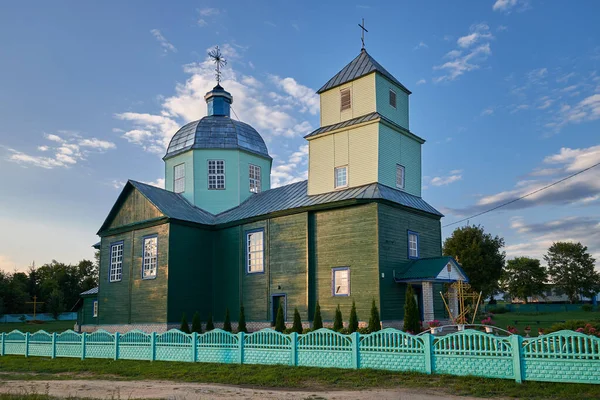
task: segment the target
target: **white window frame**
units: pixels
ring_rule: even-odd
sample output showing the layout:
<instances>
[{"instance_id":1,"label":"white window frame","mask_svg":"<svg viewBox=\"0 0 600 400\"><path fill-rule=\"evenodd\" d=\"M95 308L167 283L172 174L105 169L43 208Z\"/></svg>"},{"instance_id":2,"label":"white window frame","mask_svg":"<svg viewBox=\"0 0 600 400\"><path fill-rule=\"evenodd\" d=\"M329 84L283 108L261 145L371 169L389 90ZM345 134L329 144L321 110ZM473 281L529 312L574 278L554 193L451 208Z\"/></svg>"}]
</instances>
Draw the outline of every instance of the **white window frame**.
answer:
<instances>
[{"instance_id":1,"label":"white window frame","mask_svg":"<svg viewBox=\"0 0 600 400\"><path fill-rule=\"evenodd\" d=\"M389 89L389 103L392 108L397 109L397 95L395 91L391 89ZM392 103L392 96L393 94L394 104L392 104Z\"/></svg>"},{"instance_id":2,"label":"white window frame","mask_svg":"<svg viewBox=\"0 0 600 400\"><path fill-rule=\"evenodd\" d=\"M344 188L348 186L348 167L346 164L345 166L341 166L337 167L334 168L334 186L336 189L340 188ZM344 178L344 183L342 184L338 184L338 176L340 175L341 171L345 171L343 172Z\"/></svg>"},{"instance_id":3,"label":"white window frame","mask_svg":"<svg viewBox=\"0 0 600 400\"><path fill-rule=\"evenodd\" d=\"M350 276L350 267L338 267L336 268L332 268L332 296L350 296L351 291Z\"/></svg>"},{"instance_id":4,"label":"white window frame","mask_svg":"<svg viewBox=\"0 0 600 400\"><path fill-rule=\"evenodd\" d=\"M249 191L252 193L261 193L261 167L253 164L249 164Z\"/></svg>"},{"instance_id":5,"label":"white window frame","mask_svg":"<svg viewBox=\"0 0 600 400\"><path fill-rule=\"evenodd\" d=\"M185 163L180 163L182 164L175 165L173 168L173 191L176 193L181 193L185 192ZM178 177L178 168L181 173Z\"/></svg>"},{"instance_id":6,"label":"white window frame","mask_svg":"<svg viewBox=\"0 0 600 400\"><path fill-rule=\"evenodd\" d=\"M110 246L109 272L109 282L117 282L122 280L123 258L124 242L122 241L120 242L112 243Z\"/></svg>"},{"instance_id":7,"label":"white window frame","mask_svg":"<svg viewBox=\"0 0 600 400\"><path fill-rule=\"evenodd\" d=\"M264 229L259 229L246 232L246 274L264 273L264 266L265 262L264 251L265 246L264 243Z\"/></svg>"},{"instance_id":8,"label":"white window frame","mask_svg":"<svg viewBox=\"0 0 600 400\"><path fill-rule=\"evenodd\" d=\"M153 235L151 236L147 236L143 238L142 255L142 279L155 279L157 275L158 263L158 235Z\"/></svg>"},{"instance_id":9,"label":"white window frame","mask_svg":"<svg viewBox=\"0 0 600 400\"><path fill-rule=\"evenodd\" d=\"M405 189L405 180L406 176L405 173L405 169L404 165L396 164L396 187L401 189Z\"/></svg>"},{"instance_id":10,"label":"white window frame","mask_svg":"<svg viewBox=\"0 0 600 400\"><path fill-rule=\"evenodd\" d=\"M340 90L340 111L343 111L348 110L352 108L352 96L351 89L349 88L345 88ZM348 100L347 104L348 103L346 107L344 107L344 103L343 98L347 92Z\"/></svg>"},{"instance_id":11,"label":"white window frame","mask_svg":"<svg viewBox=\"0 0 600 400\"><path fill-rule=\"evenodd\" d=\"M93 303L93 317L98 317L98 300L94 300Z\"/></svg>"},{"instance_id":12,"label":"white window frame","mask_svg":"<svg viewBox=\"0 0 600 400\"><path fill-rule=\"evenodd\" d=\"M225 160L213 159L215 160L207 160L207 184L209 190L223 190L226 188L225 181L226 178L225 173Z\"/></svg>"},{"instance_id":13,"label":"white window frame","mask_svg":"<svg viewBox=\"0 0 600 400\"><path fill-rule=\"evenodd\" d=\"M416 232L412 231L408 231L408 258L411 259L418 259L419 257L419 234Z\"/></svg>"}]
</instances>

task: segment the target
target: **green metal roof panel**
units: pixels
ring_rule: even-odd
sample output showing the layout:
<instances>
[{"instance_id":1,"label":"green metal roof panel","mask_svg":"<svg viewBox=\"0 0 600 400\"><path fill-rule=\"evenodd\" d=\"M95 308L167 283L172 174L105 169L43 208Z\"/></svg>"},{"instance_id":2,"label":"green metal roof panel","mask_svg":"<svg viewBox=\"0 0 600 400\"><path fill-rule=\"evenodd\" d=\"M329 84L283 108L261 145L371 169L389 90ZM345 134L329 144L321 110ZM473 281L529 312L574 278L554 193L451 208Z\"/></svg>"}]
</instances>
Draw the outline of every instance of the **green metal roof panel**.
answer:
<instances>
[{"instance_id":1,"label":"green metal roof panel","mask_svg":"<svg viewBox=\"0 0 600 400\"><path fill-rule=\"evenodd\" d=\"M98 293L98 287L97 287L90 289L79 294L82 296L89 295L99 294Z\"/></svg>"},{"instance_id":2,"label":"green metal roof panel","mask_svg":"<svg viewBox=\"0 0 600 400\"><path fill-rule=\"evenodd\" d=\"M417 280L431 280L436 278L449 262L456 266L465 277L468 277L453 257L449 256L442 256L438 257L424 258L411 261L405 271L396 275L395 279L397 282Z\"/></svg>"},{"instance_id":3,"label":"green metal roof panel","mask_svg":"<svg viewBox=\"0 0 600 400\"><path fill-rule=\"evenodd\" d=\"M410 94L411 92L390 73L373 58L369 55L365 49L363 48L358 56L348 64L322 87L316 92L319 94L328 90L359 78L373 72L378 72Z\"/></svg>"}]
</instances>

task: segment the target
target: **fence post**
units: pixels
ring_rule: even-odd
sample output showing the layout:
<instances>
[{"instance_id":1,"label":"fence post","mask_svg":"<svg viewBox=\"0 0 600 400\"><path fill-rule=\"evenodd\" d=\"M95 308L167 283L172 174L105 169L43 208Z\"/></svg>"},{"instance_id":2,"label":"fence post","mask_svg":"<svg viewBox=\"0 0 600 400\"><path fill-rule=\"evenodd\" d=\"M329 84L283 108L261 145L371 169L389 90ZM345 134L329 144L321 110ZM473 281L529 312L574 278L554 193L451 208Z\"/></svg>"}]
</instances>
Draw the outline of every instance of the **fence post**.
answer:
<instances>
[{"instance_id":1,"label":"fence post","mask_svg":"<svg viewBox=\"0 0 600 400\"><path fill-rule=\"evenodd\" d=\"M151 344L151 350L150 359L151 361L155 361L156 359L156 332L153 331L151 334L151 341L150 346Z\"/></svg>"},{"instance_id":2,"label":"fence post","mask_svg":"<svg viewBox=\"0 0 600 400\"><path fill-rule=\"evenodd\" d=\"M114 360L118 360L119 358L119 342L120 334L121 333L117 332L115 334L115 350Z\"/></svg>"},{"instance_id":3,"label":"fence post","mask_svg":"<svg viewBox=\"0 0 600 400\"><path fill-rule=\"evenodd\" d=\"M359 341L360 335L358 332L354 332L351 334L352 344L352 360L353 368L357 370L360 366Z\"/></svg>"},{"instance_id":4,"label":"fence post","mask_svg":"<svg viewBox=\"0 0 600 400\"><path fill-rule=\"evenodd\" d=\"M52 359L56 358L56 344L57 334L55 331L52 335L52 348L51 357Z\"/></svg>"},{"instance_id":5,"label":"fence post","mask_svg":"<svg viewBox=\"0 0 600 400\"><path fill-rule=\"evenodd\" d=\"M240 332L238 333L239 341L239 363L242 364L244 363L244 344L245 334L244 332Z\"/></svg>"},{"instance_id":6,"label":"fence post","mask_svg":"<svg viewBox=\"0 0 600 400\"><path fill-rule=\"evenodd\" d=\"M5 349L6 333L3 332L2 334L2 338L1 351L0 355L3 356L5 355Z\"/></svg>"},{"instance_id":7,"label":"fence post","mask_svg":"<svg viewBox=\"0 0 600 400\"><path fill-rule=\"evenodd\" d=\"M197 336L198 336L197 332L193 332L191 336L192 338L192 362L196 362L197 358Z\"/></svg>"},{"instance_id":8,"label":"fence post","mask_svg":"<svg viewBox=\"0 0 600 400\"><path fill-rule=\"evenodd\" d=\"M293 331L290 335L291 341L291 358L290 362L292 366L297 366L298 364L298 352L297 354L298 346L298 333Z\"/></svg>"},{"instance_id":9,"label":"fence post","mask_svg":"<svg viewBox=\"0 0 600 400\"><path fill-rule=\"evenodd\" d=\"M425 374L433 374L433 342L434 336L429 333L425 333L427 334L422 335L424 346L425 368Z\"/></svg>"},{"instance_id":10,"label":"fence post","mask_svg":"<svg viewBox=\"0 0 600 400\"><path fill-rule=\"evenodd\" d=\"M25 357L28 357L29 355L29 346L30 334L28 331L25 335Z\"/></svg>"},{"instance_id":11,"label":"fence post","mask_svg":"<svg viewBox=\"0 0 600 400\"><path fill-rule=\"evenodd\" d=\"M81 340L82 349L80 350L82 351L81 358L83 360L85 359L86 347L86 339L87 333L85 332L80 335L82 335Z\"/></svg>"},{"instance_id":12,"label":"fence post","mask_svg":"<svg viewBox=\"0 0 600 400\"><path fill-rule=\"evenodd\" d=\"M521 358L523 338L519 335L513 335L509 337L512 346L513 366L514 373L515 377L515 381L518 383L522 383L523 380Z\"/></svg>"}]
</instances>

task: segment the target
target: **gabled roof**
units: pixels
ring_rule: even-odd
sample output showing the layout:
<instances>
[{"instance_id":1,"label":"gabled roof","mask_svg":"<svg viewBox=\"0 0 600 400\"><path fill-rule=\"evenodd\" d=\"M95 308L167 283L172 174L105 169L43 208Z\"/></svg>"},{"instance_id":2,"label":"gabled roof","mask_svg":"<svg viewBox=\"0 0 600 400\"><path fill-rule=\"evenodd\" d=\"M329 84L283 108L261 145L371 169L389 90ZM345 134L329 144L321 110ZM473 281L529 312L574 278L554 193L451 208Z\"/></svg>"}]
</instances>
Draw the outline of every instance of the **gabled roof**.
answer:
<instances>
[{"instance_id":1,"label":"gabled roof","mask_svg":"<svg viewBox=\"0 0 600 400\"><path fill-rule=\"evenodd\" d=\"M107 229L110 223L119 211L121 205L127 197L127 194L132 190L137 190L162 213L168 218L200 224L205 224L209 225L214 223L214 215L193 205L186 200L182 195L146 184L129 180L123 189L116 202L103 224L98 233Z\"/></svg>"},{"instance_id":2,"label":"gabled roof","mask_svg":"<svg viewBox=\"0 0 600 400\"><path fill-rule=\"evenodd\" d=\"M81 293L80 292L80 296L90 295L97 294L98 294L98 287L96 287L91 289L90 289Z\"/></svg>"},{"instance_id":3,"label":"gabled roof","mask_svg":"<svg viewBox=\"0 0 600 400\"><path fill-rule=\"evenodd\" d=\"M397 85L409 94L412 93L381 65L367 53L367 51L363 48L358 56L354 59L317 91L318 94L328 90L359 78L373 72L378 72Z\"/></svg>"},{"instance_id":4,"label":"gabled roof","mask_svg":"<svg viewBox=\"0 0 600 400\"><path fill-rule=\"evenodd\" d=\"M216 224L227 223L285 210L312 206L348 200L387 200L400 205L439 216L444 216L421 198L393 188L377 183L311 196L307 195L307 180L265 191L251 196L239 206L216 215Z\"/></svg>"},{"instance_id":5,"label":"gabled roof","mask_svg":"<svg viewBox=\"0 0 600 400\"><path fill-rule=\"evenodd\" d=\"M305 136L306 139L322 134L355 125L380 119L381 120L401 131L406 135L413 138L422 144L426 141L405 128L399 125L388 118L377 112L373 112L368 114L338 123L321 127Z\"/></svg>"},{"instance_id":6,"label":"gabled roof","mask_svg":"<svg viewBox=\"0 0 600 400\"><path fill-rule=\"evenodd\" d=\"M424 258L411 261L404 272L395 276L395 282L420 281L425 281L448 282L457 281L456 277L461 275L468 283L468 277L453 257L447 256ZM447 271L446 266L450 263L455 270L451 272Z\"/></svg>"}]
</instances>

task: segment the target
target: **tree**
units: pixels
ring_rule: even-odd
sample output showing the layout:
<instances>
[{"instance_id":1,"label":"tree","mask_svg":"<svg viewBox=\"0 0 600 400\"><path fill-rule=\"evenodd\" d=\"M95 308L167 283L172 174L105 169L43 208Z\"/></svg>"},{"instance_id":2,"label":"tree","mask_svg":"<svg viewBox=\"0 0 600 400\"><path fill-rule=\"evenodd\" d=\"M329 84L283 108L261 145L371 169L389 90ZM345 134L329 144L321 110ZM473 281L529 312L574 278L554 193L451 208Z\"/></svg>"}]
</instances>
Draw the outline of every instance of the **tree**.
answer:
<instances>
[{"instance_id":1,"label":"tree","mask_svg":"<svg viewBox=\"0 0 600 400\"><path fill-rule=\"evenodd\" d=\"M483 298L491 297L498 286L498 282L501 277L505 262L505 252L500 250L504 247L504 239L498 236L492 237L490 233L485 233L483 227L479 226L469 226L456 229L449 238L444 241L443 250L443 255L456 257L469 279L469 283L474 290L482 292Z\"/></svg>"},{"instance_id":2,"label":"tree","mask_svg":"<svg viewBox=\"0 0 600 400\"><path fill-rule=\"evenodd\" d=\"M189 334L190 332L189 326L186 315L187 314L183 313L181 322L180 329L181 332Z\"/></svg>"},{"instance_id":3,"label":"tree","mask_svg":"<svg viewBox=\"0 0 600 400\"><path fill-rule=\"evenodd\" d=\"M276 318L275 330L282 333L284 332L286 328L285 324L284 315L283 305L281 302L279 305Z\"/></svg>"},{"instance_id":4,"label":"tree","mask_svg":"<svg viewBox=\"0 0 600 400\"><path fill-rule=\"evenodd\" d=\"M323 323L320 308L319 302L317 301L315 309L315 312L313 320L313 329L315 330L323 328Z\"/></svg>"},{"instance_id":5,"label":"tree","mask_svg":"<svg viewBox=\"0 0 600 400\"><path fill-rule=\"evenodd\" d=\"M191 332L194 332L200 334L202 333L202 326L199 314L198 312L195 312L193 316Z\"/></svg>"},{"instance_id":6,"label":"tree","mask_svg":"<svg viewBox=\"0 0 600 400\"><path fill-rule=\"evenodd\" d=\"M303 328L301 318L299 312L297 308L295 308L294 315L293 325L292 328L292 332L296 332L296 333L300 334L303 332Z\"/></svg>"},{"instance_id":7,"label":"tree","mask_svg":"<svg viewBox=\"0 0 600 400\"><path fill-rule=\"evenodd\" d=\"M501 280L503 288L512 296L523 300L527 303L527 298L532 296L544 294L545 284L547 280L547 273L544 267L540 266L540 261L536 259L525 257L518 257L508 261Z\"/></svg>"},{"instance_id":8,"label":"tree","mask_svg":"<svg viewBox=\"0 0 600 400\"><path fill-rule=\"evenodd\" d=\"M64 298L62 292L57 289L54 289L51 294L48 301L48 308L54 319L57 320L62 312L64 312Z\"/></svg>"},{"instance_id":9,"label":"tree","mask_svg":"<svg viewBox=\"0 0 600 400\"><path fill-rule=\"evenodd\" d=\"M375 302L375 299L372 300L371 314L369 320L368 327L368 331L371 332L375 332L380 330L381 328L381 324L379 312L377 306Z\"/></svg>"},{"instance_id":10,"label":"tree","mask_svg":"<svg viewBox=\"0 0 600 400\"><path fill-rule=\"evenodd\" d=\"M418 334L420 331L420 322L419 313L413 290L412 285L408 284L406 292L404 310L404 322L403 329L405 332L409 332L413 334Z\"/></svg>"},{"instance_id":11,"label":"tree","mask_svg":"<svg viewBox=\"0 0 600 400\"><path fill-rule=\"evenodd\" d=\"M210 331L214 330L215 328L214 326L212 314L209 314L209 316L207 320L206 329L207 332Z\"/></svg>"},{"instance_id":12,"label":"tree","mask_svg":"<svg viewBox=\"0 0 600 400\"><path fill-rule=\"evenodd\" d=\"M240 310L238 322L238 332L241 332L248 333L245 316L244 307L242 303L240 306Z\"/></svg>"},{"instance_id":13,"label":"tree","mask_svg":"<svg viewBox=\"0 0 600 400\"><path fill-rule=\"evenodd\" d=\"M223 330L228 332L232 332L232 327L230 319L230 313L228 308L226 308L226 311L224 323Z\"/></svg>"},{"instance_id":14,"label":"tree","mask_svg":"<svg viewBox=\"0 0 600 400\"><path fill-rule=\"evenodd\" d=\"M356 308L354 300L353 301L349 320L348 329L349 333L353 333L357 331L358 329L358 320Z\"/></svg>"},{"instance_id":15,"label":"tree","mask_svg":"<svg viewBox=\"0 0 600 400\"><path fill-rule=\"evenodd\" d=\"M587 247L579 243L561 242L557 242L552 244L544 258L548 267L548 272L551 280L556 286L558 294L567 294L571 303L578 301L579 294L590 298L600 290L600 274L594 269L595 260L587 251Z\"/></svg>"},{"instance_id":16,"label":"tree","mask_svg":"<svg viewBox=\"0 0 600 400\"><path fill-rule=\"evenodd\" d=\"M339 303L335 311L333 330L338 332L342 330L343 328L343 320L342 313L340 307Z\"/></svg>"}]
</instances>

